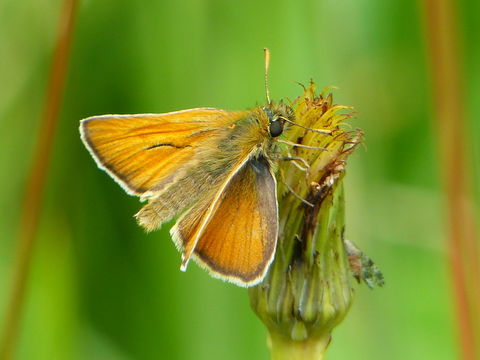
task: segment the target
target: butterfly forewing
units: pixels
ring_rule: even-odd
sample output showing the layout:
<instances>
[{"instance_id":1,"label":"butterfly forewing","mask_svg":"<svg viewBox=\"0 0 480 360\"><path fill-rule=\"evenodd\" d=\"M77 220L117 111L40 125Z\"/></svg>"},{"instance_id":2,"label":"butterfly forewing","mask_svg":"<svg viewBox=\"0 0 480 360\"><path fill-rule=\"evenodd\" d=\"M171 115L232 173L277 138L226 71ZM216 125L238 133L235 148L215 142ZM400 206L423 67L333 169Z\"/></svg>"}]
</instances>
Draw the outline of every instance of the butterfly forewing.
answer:
<instances>
[{"instance_id":1,"label":"butterfly forewing","mask_svg":"<svg viewBox=\"0 0 480 360\"><path fill-rule=\"evenodd\" d=\"M81 122L80 128L83 140L95 159L100 168L105 170L130 194L148 197L162 190L186 173L186 171L200 161L200 157L206 154L200 150L207 148L206 143L215 137L215 131L235 122L243 113L231 112L217 109L203 108L163 114L121 115L110 115L87 118Z\"/></svg>"}]
</instances>

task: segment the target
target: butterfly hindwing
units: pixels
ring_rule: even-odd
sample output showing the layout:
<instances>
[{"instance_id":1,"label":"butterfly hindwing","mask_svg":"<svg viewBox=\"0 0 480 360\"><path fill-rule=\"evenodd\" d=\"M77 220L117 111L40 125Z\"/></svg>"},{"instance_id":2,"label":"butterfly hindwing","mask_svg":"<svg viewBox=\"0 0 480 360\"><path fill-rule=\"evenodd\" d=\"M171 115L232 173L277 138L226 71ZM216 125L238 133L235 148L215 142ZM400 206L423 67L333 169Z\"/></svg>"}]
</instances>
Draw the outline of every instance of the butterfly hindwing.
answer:
<instances>
[{"instance_id":1,"label":"butterfly hindwing","mask_svg":"<svg viewBox=\"0 0 480 360\"><path fill-rule=\"evenodd\" d=\"M184 249L192 248L194 259L211 272L215 276L242 286L251 286L259 282L264 276L273 258L278 234L278 208L276 194L276 182L268 162L263 156L252 158L243 163L240 167L227 181L225 185L215 197L208 207L203 203L192 209L179 220L173 231L173 235L181 242L180 246Z\"/></svg>"}]
</instances>

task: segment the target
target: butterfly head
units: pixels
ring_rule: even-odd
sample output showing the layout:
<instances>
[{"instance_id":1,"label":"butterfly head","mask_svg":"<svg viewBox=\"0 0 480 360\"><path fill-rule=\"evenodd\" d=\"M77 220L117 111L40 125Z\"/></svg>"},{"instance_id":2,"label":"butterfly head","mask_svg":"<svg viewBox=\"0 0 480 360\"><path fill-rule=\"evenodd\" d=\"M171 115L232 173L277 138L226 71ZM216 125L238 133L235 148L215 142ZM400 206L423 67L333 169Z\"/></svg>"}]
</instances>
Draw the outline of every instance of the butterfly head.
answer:
<instances>
[{"instance_id":1,"label":"butterfly head","mask_svg":"<svg viewBox=\"0 0 480 360\"><path fill-rule=\"evenodd\" d=\"M289 120L293 120L293 112L291 108L283 103L278 104L270 104L262 108L268 118L269 124L268 128L269 134L272 138L280 136L284 131L286 119Z\"/></svg>"}]
</instances>

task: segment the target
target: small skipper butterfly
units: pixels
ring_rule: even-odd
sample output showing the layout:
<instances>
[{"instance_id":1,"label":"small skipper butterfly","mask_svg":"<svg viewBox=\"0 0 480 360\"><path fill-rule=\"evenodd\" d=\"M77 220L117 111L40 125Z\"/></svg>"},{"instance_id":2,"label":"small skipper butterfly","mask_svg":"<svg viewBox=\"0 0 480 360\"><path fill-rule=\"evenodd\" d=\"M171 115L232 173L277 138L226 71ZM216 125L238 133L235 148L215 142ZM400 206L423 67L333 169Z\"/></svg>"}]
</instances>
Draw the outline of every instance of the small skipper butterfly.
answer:
<instances>
[{"instance_id":1,"label":"small skipper butterfly","mask_svg":"<svg viewBox=\"0 0 480 360\"><path fill-rule=\"evenodd\" d=\"M287 126L294 124L292 108L282 103L275 104L270 101L267 83L269 60L269 51L265 48L265 83L267 104L247 111L228 111L212 108L199 108L160 114L114 115L95 116L81 120L80 128L81 138L100 169L105 170L127 193L149 201L135 216L139 224L149 231L159 228L163 223L176 216L181 215L170 232L177 247L182 253L181 270L185 270L190 259L194 259L215 277L246 287L258 284L264 277L274 257L278 233L278 208L274 167L281 155L280 143L298 146L280 138ZM323 134L329 131L309 129Z\"/></svg>"}]
</instances>

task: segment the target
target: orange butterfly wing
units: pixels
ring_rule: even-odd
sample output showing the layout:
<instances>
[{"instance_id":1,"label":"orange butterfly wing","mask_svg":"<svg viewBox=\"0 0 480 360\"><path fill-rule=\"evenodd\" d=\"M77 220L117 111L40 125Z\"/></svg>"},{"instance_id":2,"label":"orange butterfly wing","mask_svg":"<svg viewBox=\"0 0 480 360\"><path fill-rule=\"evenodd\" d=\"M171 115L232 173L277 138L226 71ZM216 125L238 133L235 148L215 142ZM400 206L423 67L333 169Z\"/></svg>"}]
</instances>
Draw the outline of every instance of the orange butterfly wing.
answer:
<instances>
[{"instance_id":1,"label":"orange butterfly wing","mask_svg":"<svg viewBox=\"0 0 480 360\"><path fill-rule=\"evenodd\" d=\"M119 115L110 115L91 117L81 121L80 130L82 139L100 168L110 174L129 194L146 197L152 196L165 189L181 176L185 175L186 171L199 162L201 150L209 149L206 145L218 129L232 124L244 115L244 112L229 112L222 110L210 108L200 108L162 114Z\"/></svg>"},{"instance_id":2,"label":"orange butterfly wing","mask_svg":"<svg viewBox=\"0 0 480 360\"><path fill-rule=\"evenodd\" d=\"M268 163L263 157L257 159L250 159L243 163L240 167L227 181L208 208L204 204L192 209L179 220L171 232L178 246L184 249L184 268L192 251L195 260L210 271L213 276L229 281L241 286L253 286L263 279L274 256L278 233L278 208L276 194L276 182Z\"/></svg>"}]
</instances>

